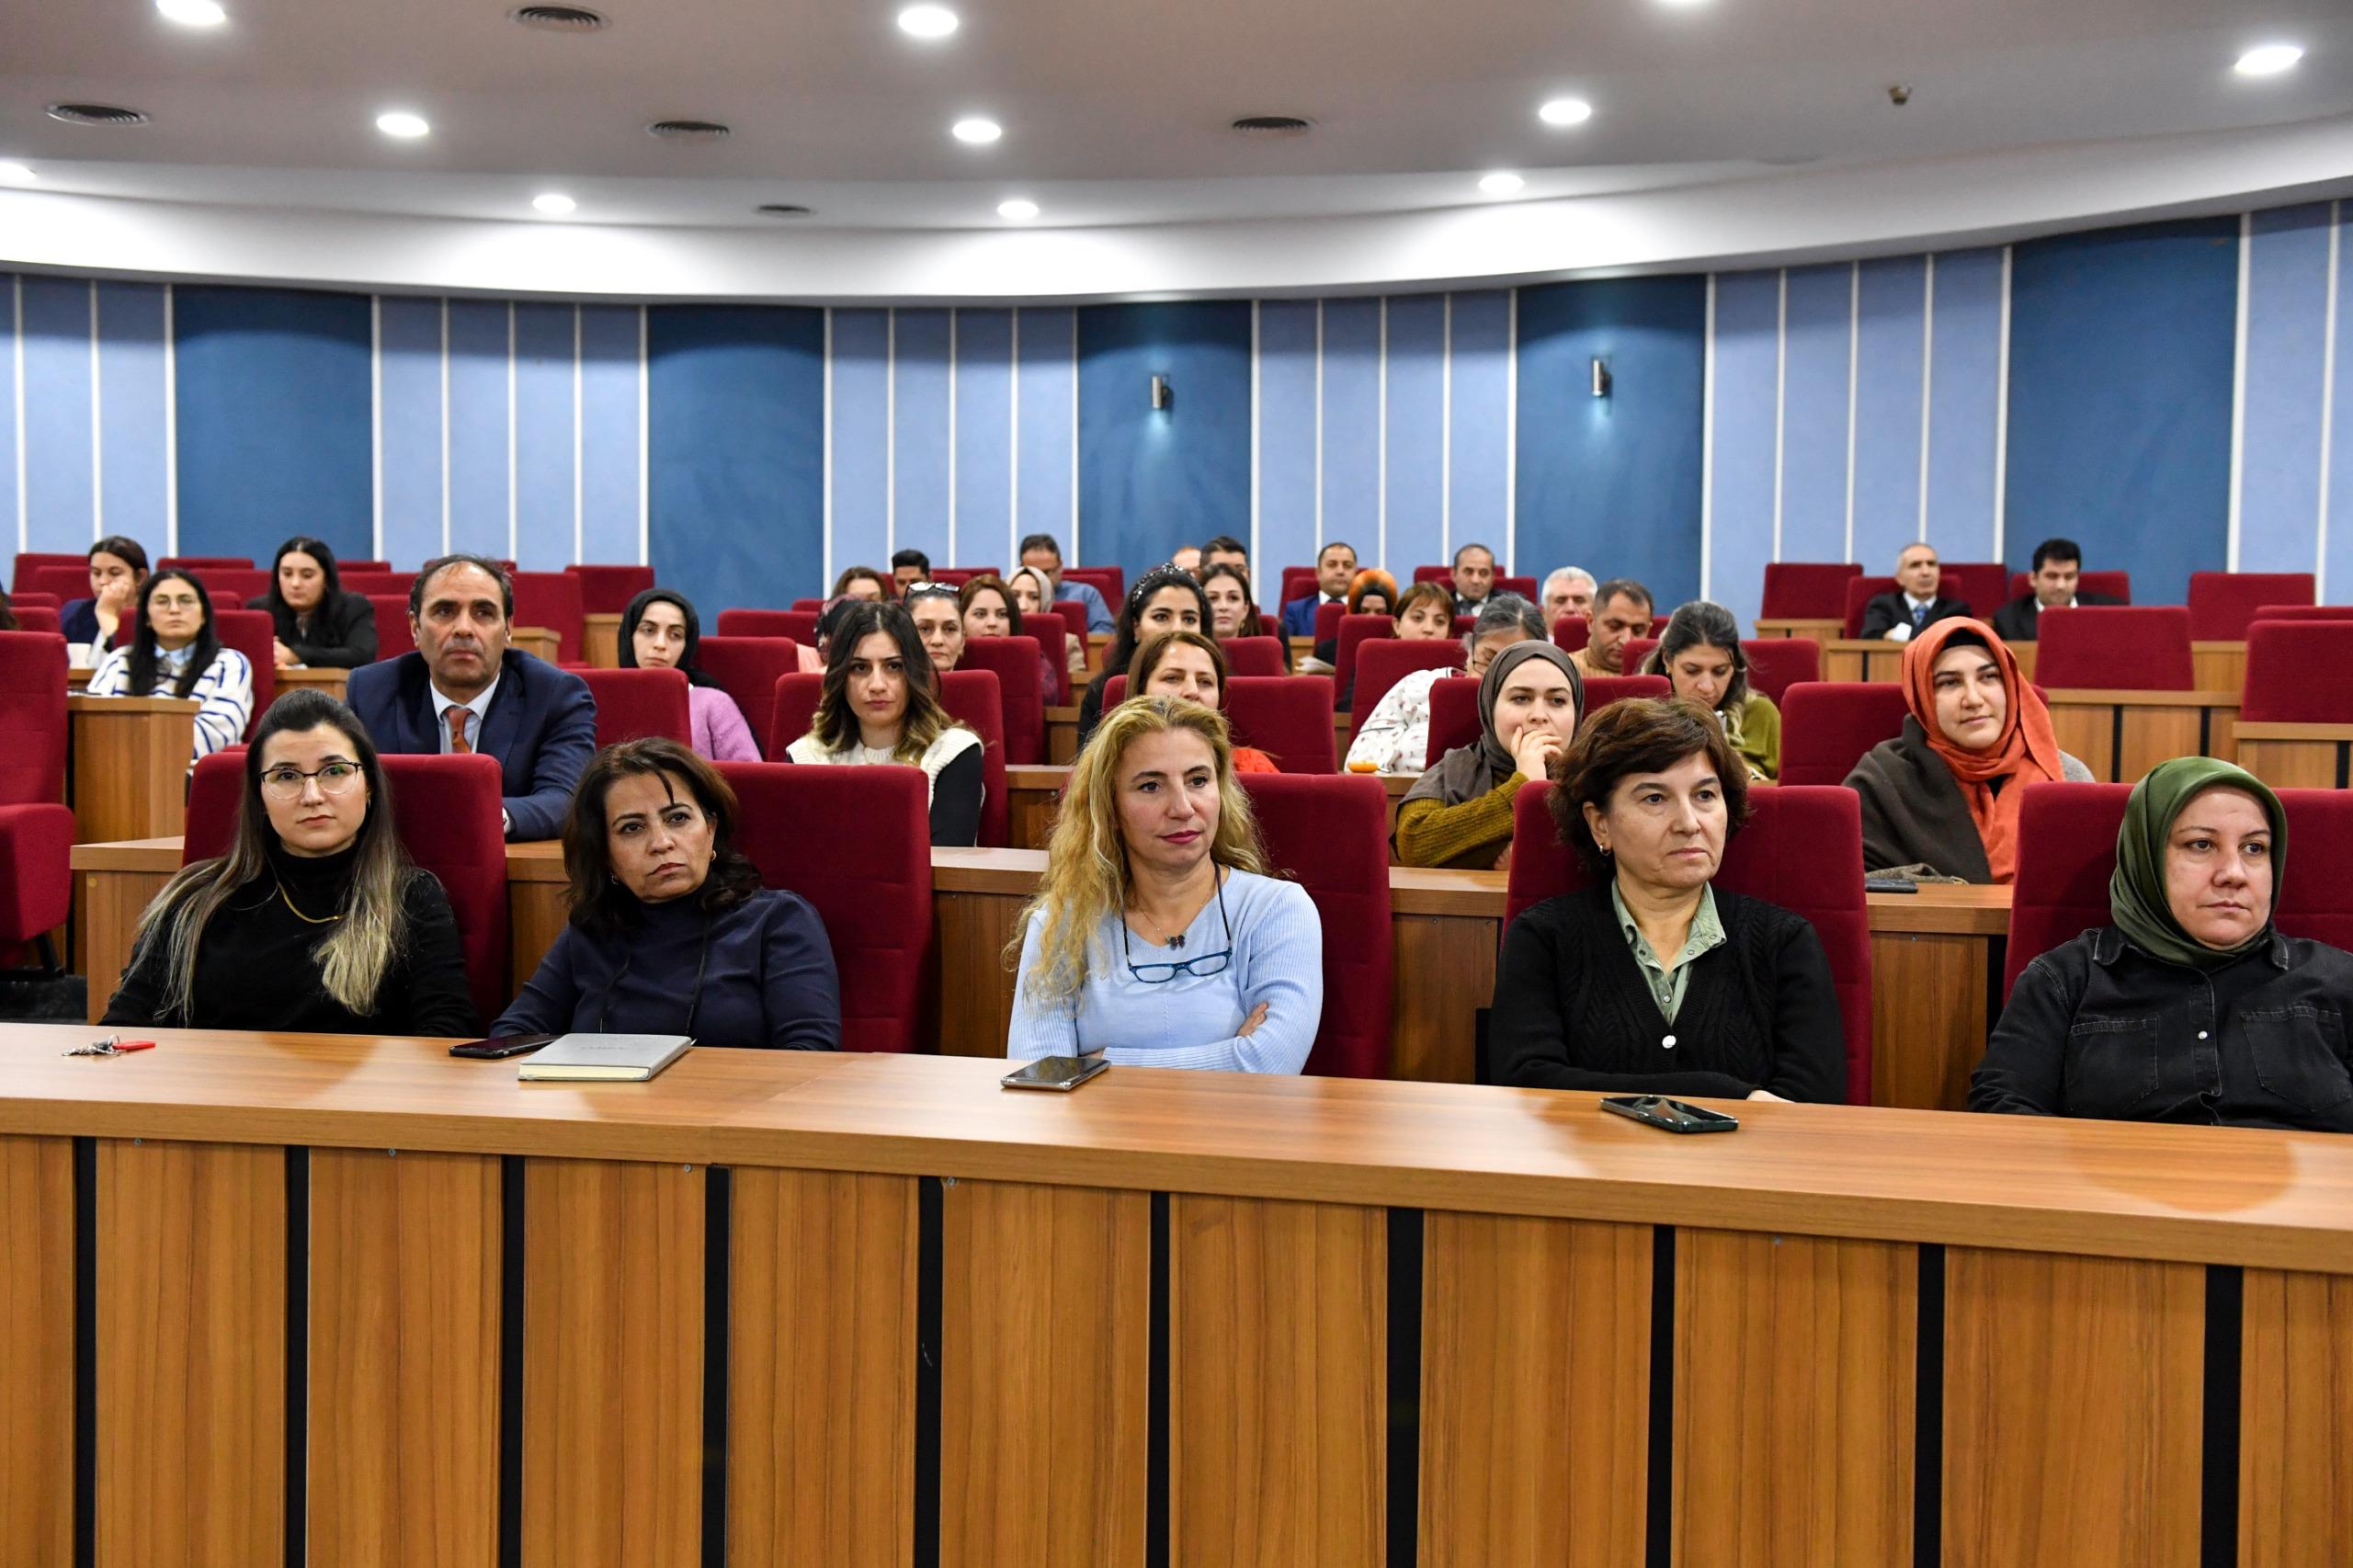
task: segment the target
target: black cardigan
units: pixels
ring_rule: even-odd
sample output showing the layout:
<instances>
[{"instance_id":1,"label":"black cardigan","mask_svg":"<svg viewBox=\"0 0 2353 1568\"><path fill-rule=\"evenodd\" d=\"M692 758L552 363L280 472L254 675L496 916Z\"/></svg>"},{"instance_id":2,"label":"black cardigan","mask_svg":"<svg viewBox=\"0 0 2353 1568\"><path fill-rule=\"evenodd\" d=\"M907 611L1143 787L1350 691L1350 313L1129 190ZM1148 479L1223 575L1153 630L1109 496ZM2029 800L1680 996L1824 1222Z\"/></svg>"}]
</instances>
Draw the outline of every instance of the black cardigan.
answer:
<instances>
[{"instance_id":1,"label":"black cardigan","mask_svg":"<svg viewBox=\"0 0 2353 1568\"><path fill-rule=\"evenodd\" d=\"M1511 1085L1742 1099L1759 1086L1790 1100L1838 1104L1847 1098L1843 1017L1824 950L1810 922L1777 906L1717 889L1713 895L1726 941L1693 961L1683 1002L1673 1025L1665 1023L1616 918L1608 882L1529 907L1512 925L1505 939L1488 1034L1495 1080Z\"/></svg>"},{"instance_id":2,"label":"black cardigan","mask_svg":"<svg viewBox=\"0 0 2353 1568\"><path fill-rule=\"evenodd\" d=\"M312 614L306 630L298 624L299 617L290 607L275 606L267 594L249 601L248 608L271 613L276 639L287 645L304 666L353 668L377 662L379 643L373 606L365 596L337 590Z\"/></svg>"}]
</instances>

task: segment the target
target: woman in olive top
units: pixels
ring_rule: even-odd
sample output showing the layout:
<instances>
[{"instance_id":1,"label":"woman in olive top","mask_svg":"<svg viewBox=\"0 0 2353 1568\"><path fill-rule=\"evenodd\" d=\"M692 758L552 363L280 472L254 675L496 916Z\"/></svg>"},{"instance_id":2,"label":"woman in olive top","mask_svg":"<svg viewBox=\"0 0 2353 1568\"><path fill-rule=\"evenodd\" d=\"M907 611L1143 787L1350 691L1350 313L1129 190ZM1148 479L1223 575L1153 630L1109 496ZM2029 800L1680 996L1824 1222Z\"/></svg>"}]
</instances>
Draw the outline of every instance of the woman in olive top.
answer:
<instances>
[{"instance_id":1,"label":"woman in olive top","mask_svg":"<svg viewBox=\"0 0 2353 1568\"><path fill-rule=\"evenodd\" d=\"M270 592L248 602L248 608L270 613L274 625L274 659L277 666L356 667L376 662L379 645L373 606L366 597L341 591L336 562L331 548L319 540L298 535L278 547Z\"/></svg>"},{"instance_id":2,"label":"woman in olive top","mask_svg":"<svg viewBox=\"0 0 2353 1568\"><path fill-rule=\"evenodd\" d=\"M1575 733L1584 710L1582 680L1569 656L1551 642L1531 640L1513 643L1495 657L1482 677L1477 700L1483 733L1476 742L1449 750L1408 791L1398 812L1393 839L1400 862L1406 866L1486 869L1499 866L1511 846L1515 798L1521 785L1545 778Z\"/></svg>"},{"instance_id":3,"label":"woman in olive top","mask_svg":"<svg viewBox=\"0 0 2353 1568\"><path fill-rule=\"evenodd\" d=\"M2279 934L2275 916L2285 869L2288 828L2279 798L2250 774L2226 762L2194 756L2159 764L2132 790L2120 831L2110 892L2111 922L2037 957L2021 974L1971 1086L1971 1110L2353 1132L2353 956L2328 944Z\"/></svg>"},{"instance_id":4,"label":"woman in olive top","mask_svg":"<svg viewBox=\"0 0 2353 1568\"><path fill-rule=\"evenodd\" d=\"M1745 760L1751 781L1769 782L1778 778L1780 764L1780 715L1772 700L1750 688L1748 665L1732 613L1720 604L1694 600L1677 608L1643 667L1645 673L1664 676L1670 681L1673 695L1693 700L1715 712L1733 750Z\"/></svg>"}]
</instances>

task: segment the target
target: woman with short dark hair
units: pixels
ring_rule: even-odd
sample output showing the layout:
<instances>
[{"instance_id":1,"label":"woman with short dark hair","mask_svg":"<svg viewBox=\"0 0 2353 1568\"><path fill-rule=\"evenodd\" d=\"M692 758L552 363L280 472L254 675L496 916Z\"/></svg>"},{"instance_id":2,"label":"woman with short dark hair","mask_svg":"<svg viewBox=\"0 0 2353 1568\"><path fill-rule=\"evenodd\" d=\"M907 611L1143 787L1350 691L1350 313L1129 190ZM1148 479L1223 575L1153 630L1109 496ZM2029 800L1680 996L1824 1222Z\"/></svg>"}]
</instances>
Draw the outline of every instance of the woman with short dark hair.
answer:
<instances>
[{"instance_id":1,"label":"woman with short dark hair","mask_svg":"<svg viewBox=\"0 0 2353 1568\"><path fill-rule=\"evenodd\" d=\"M297 666L353 668L377 661L379 644L373 607L366 597L341 591L335 554L323 540L300 535L282 542L274 557L269 592L248 601L248 608L270 613L274 629L274 660L278 667Z\"/></svg>"},{"instance_id":2,"label":"woman with short dark hair","mask_svg":"<svg viewBox=\"0 0 2353 1568\"><path fill-rule=\"evenodd\" d=\"M804 765L908 765L923 769L928 783L932 845L971 846L977 841L984 789L983 743L979 734L956 722L940 704L938 679L909 613L898 604L847 603L829 635L827 668L812 729L788 746L787 760Z\"/></svg>"},{"instance_id":3,"label":"woman with short dark hair","mask_svg":"<svg viewBox=\"0 0 2353 1568\"><path fill-rule=\"evenodd\" d=\"M1549 804L1557 828L1594 877L1587 888L1537 903L1514 921L1506 937L1491 1012L1490 1044L1498 1081L1516 1085L1712 1097L1841 1102L1845 1098L1844 1026L1824 949L1810 922L1776 905L1711 888L1725 846L1747 818L1747 769L1708 710L1686 699L1626 699L1603 708L1584 726L1561 763Z\"/></svg>"},{"instance_id":4,"label":"woman with short dark hair","mask_svg":"<svg viewBox=\"0 0 2353 1568\"><path fill-rule=\"evenodd\" d=\"M1780 763L1780 716L1773 701L1750 688L1748 662L1732 613L1720 604L1694 600L1678 608L1670 619L1658 643L1643 666L1645 673L1664 676L1669 680L1673 695L1693 700L1715 713L1733 750L1744 758L1751 780L1768 782L1778 778Z\"/></svg>"},{"instance_id":5,"label":"woman with short dark hair","mask_svg":"<svg viewBox=\"0 0 2353 1568\"><path fill-rule=\"evenodd\" d=\"M575 1031L691 1036L702 1046L836 1050L841 1036L838 981L827 935L813 908L794 893L763 887L757 871L734 845L738 803L733 791L710 764L668 738L646 738L606 748L592 759L580 779L563 833L571 920L515 1002L492 1027L494 1036Z\"/></svg>"}]
</instances>

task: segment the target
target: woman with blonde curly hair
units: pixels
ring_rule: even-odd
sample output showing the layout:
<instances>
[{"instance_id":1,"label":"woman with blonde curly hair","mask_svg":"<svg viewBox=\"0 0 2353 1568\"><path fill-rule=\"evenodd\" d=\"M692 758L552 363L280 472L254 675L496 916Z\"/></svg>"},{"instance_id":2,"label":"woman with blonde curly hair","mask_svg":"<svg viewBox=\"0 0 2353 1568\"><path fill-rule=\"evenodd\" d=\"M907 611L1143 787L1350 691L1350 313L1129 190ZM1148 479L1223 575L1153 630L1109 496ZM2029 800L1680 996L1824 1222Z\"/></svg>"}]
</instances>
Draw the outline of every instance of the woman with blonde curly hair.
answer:
<instances>
[{"instance_id":1,"label":"woman with blonde curly hair","mask_svg":"<svg viewBox=\"0 0 2353 1568\"><path fill-rule=\"evenodd\" d=\"M1149 696L1110 709L1074 767L1038 894L1024 914L1008 1057L1103 1054L1117 1063L1298 1074L1319 1029L1323 989L1320 922L1302 888L1267 875L1248 799L1236 782L1224 719L1196 702Z\"/></svg>"}]
</instances>

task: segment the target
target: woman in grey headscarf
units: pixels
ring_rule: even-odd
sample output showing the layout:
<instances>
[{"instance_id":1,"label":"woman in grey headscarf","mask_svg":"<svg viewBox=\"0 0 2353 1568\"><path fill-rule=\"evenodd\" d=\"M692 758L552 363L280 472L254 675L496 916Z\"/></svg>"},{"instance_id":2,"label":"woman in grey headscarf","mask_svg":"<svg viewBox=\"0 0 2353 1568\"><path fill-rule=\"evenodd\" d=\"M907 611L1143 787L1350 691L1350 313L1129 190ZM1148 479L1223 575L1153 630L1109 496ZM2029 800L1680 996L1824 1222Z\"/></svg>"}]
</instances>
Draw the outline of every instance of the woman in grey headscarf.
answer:
<instances>
[{"instance_id":1,"label":"woman in grey headscarf","mask_svg":"<svg viewBox=\"0 0 2353 1568\"><path fill-rule=\"evenodd\" d=\"M1486 869L1497 866L1509 849L1513 827L1513 801L1520 784L1547 778L1583 718L1583 681L1569 656L1550 642L1526 641L1513 644L1493 659L1483 676L1477 699L1482 729L1478 742L1450 749L1415 785L1400 806L1394 838L1400 863L1409 866Z\"/></svg>"}]
</instances>

